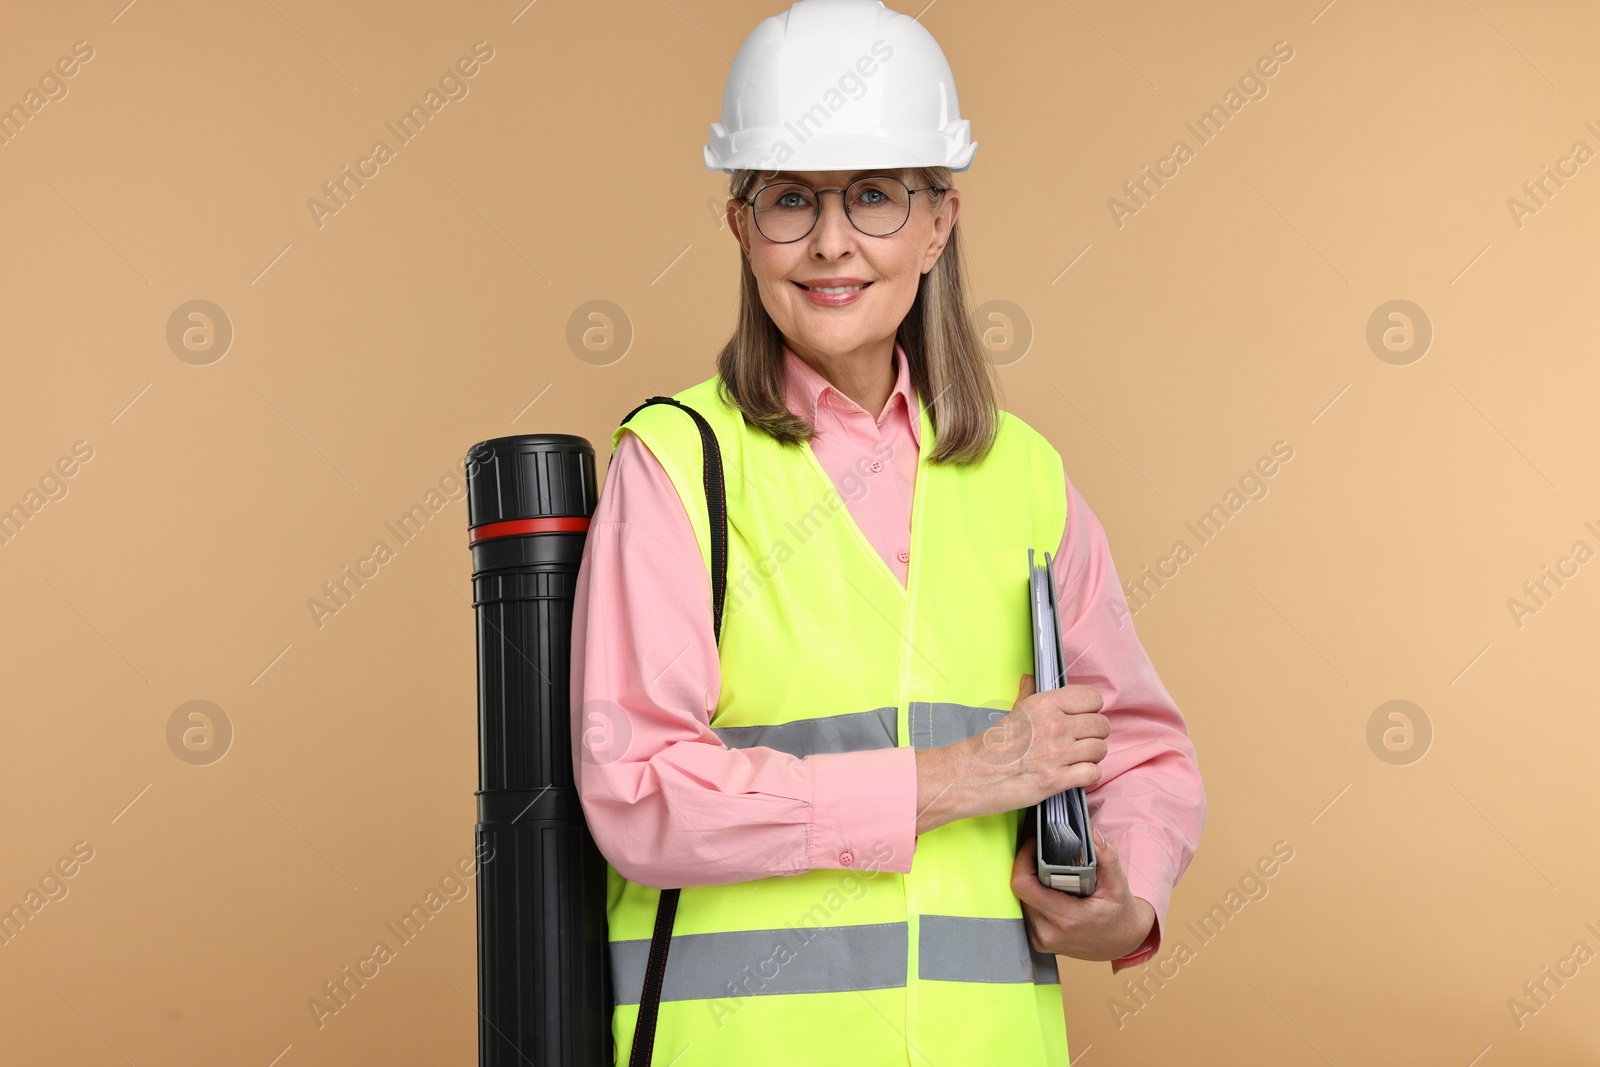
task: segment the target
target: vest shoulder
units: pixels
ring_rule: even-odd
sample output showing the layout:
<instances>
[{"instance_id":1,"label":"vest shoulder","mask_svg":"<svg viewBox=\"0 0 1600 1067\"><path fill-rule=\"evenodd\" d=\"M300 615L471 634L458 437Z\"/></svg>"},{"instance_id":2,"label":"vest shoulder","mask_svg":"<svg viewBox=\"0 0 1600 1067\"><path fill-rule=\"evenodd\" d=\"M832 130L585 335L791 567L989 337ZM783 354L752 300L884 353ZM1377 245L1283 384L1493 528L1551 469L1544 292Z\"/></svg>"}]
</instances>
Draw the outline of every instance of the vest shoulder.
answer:
<instances>
[{"instance_id":1,"label":"vest shoulder","mask_svg":"<svg viewBox=\"0 0 1600 1067\"><path fill-rule=\"evenodd\" d=\"M723 398L720 389L720 377L715 375L674 394L674 398L702 415L719 432L732 418L740 417L740 413Z\"/></svg>"},{"instance_id":2,"label":"vest shoulder","mask_svg":"<svg viewBox=\"0 0 1600 1067\"><path fill-rule=\"evenodd\" d=\"M1013 471L1028 484L1036 526L1035 537L1053 552L1060 543L1066 525L1068 506L1064 462L1062 456L1046 437L1020 418L1008 412L1002 412L993 454L998 458L1001 469Z\"/></svg>"},{"instance_id":3,"label":"vest shoulder","mask_svg":"<svg viewBox=\"0 0 1600 1067\"><path fill-rule=\"evenodd\" d=\"M1046 437L1017 415L1004 411L1000 411L996 445L1040 453L1059 462L1061 457L1051 442Z\"/></svg>"},{"instance_id":4,"label":"vest shoulder","mask_svg":"<svg viewBox=\"0 0 1600 1067\"><path fill-rule=\"evenodd\" d=\"M673 405L656 403L640 407L615 429L612 436L613 450L625 429L635 431L656 453L677 448L691 448L698 456L700 437L697 424L687 413ZM716 389L718 378L713 377L669 395L673 398L703 416L720 435L722 425L726 420L723 403L718 397Z\"/></svg>"}]
</instances>

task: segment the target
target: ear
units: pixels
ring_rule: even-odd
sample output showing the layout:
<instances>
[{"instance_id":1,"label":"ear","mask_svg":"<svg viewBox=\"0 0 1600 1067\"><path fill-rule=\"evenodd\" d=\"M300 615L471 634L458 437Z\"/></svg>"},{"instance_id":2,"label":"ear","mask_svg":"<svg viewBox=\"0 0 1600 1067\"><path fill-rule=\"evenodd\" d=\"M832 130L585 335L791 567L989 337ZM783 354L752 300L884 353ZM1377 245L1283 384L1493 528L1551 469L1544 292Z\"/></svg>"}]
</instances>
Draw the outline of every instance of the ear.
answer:
<instances>
[{"instance_id":1,"label":"ear","mask_svg":"<svg viewBox=\"0 0 1600 1067\"><path fill-rule=\"evenodd\" d=\"M960 191L952 186L942 194L934 215L933 226L928 247L925 253L921 267L921 273L926 274L932 270L948 241L960 208Z\"/></svg>"},{"instance_id":2,"label":"ear","mask_svg":"<svg viewBox=\"0 0 1600 1067\"><path fill-rule=\"evenodd\" d=\"M749 236L743 230L745 215L743 211L744 203L737 198L731 197L726 201L725 215L729 231L740 245L744 255L748 257L750 253L749 242Z\"/></svg>"}]
</instances>

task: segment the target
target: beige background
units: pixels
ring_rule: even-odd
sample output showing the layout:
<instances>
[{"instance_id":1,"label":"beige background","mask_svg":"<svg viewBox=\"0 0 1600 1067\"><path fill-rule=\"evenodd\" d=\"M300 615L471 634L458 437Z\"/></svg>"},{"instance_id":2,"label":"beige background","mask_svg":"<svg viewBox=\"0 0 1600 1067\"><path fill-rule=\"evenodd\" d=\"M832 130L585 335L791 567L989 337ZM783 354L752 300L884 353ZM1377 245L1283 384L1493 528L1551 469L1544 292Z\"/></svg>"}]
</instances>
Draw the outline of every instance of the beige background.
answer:
<instances>
[{"instance_id":1,"label":"beige background","mask_svg":"<svg viewBox=\"0 0 1600 1067\"><path fill-rule=\"evenodd\" d=\"M473 637L464 505L452 499L403 547L384 528L442 484L474 440L525 431L581 433L599 446L634 404L703 379L733 320L737 255L717 216L727 176L703 170L701 151L732 57L750 27L780 4L705 0L434 4L110 2L12 7L0 36L0 103L19 102L78 40L94 55L0 152L0 195L6 197L0 507L20 503L80 440L94 453L0 550L5 718L0 903L18 903L81 840L94 855L0 952L0 1024L8 1062L71 1065L469 1063L476 1056L473 896L454 901L321 1030L306 1004L472 850L476 770ZM1589 162L1520 227L1507 201L1582 143L1600 150L1595 7L1574 3L976 3L940 0L922 16L949 55L980 150L960 184L977 297L1020 309L992 322L1008 407L1050 437L1105 526L1124 580L1151 566L1280 439L1294 457L1138 611L1136 627L1196 738L1211 809L1203 840L1168 914L1165 984L1138 1003L1104 963L1065 968L1073 1051L1092 1064L1577 1064L1600 1060L1600 865L1593 856L1593 661L1600 580L1588 562L1519 626L1507 602L1582 542L1599 549L1593 322L1600 164ZM320 229L306 205L479 40L494 51L455 99ZM196 298L219 305L235 333L222 359L192 366L168 347L167 320ZM225 759L197 767L169 748L168 720L189 700L213 701L234 730ZM1209 145L1184 130L1281 40L1294 54ZM1432 346L1380 360L1365 338L1370 316L1402 298L1432 322ZM632 344L579 358L566 339L574 310L600 298L623 310ZM396 556L320 629L306 603L382 538ZM1106 202L1182 137L1195 157L1119 228ZM1389 700L1412 701L1410 749L1368 742L1372 716ZM1279 840L1294 851L1254 899L1228 896ZM1540 1006L1522 990L1548 966L1577 971ZM1184 927L1231 900L1237 911L1209 942Z\"/></svg>"}]
</instances>

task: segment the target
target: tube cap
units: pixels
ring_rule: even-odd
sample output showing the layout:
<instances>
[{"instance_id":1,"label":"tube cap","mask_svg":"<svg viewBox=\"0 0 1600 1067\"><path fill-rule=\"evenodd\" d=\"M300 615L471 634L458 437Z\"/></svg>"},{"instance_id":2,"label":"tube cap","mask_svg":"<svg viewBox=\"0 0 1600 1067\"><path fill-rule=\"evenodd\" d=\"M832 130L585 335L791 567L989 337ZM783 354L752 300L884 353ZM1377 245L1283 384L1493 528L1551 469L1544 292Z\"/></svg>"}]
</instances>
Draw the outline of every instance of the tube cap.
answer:
<instances>
[{"instance_id":1,"label":"tube cap","mask_svg":"<svg viewBox=\"0 0 1600 1067\"><path fill-rule=\"evenodd\" d=\"M466 460L469 524L473 527L516 520L560 516L591 517L597 505L598 492L594 450L589 441L581 436L551 433L509 436L486 440L472 446Z\"/></svg>"}]
</instances>

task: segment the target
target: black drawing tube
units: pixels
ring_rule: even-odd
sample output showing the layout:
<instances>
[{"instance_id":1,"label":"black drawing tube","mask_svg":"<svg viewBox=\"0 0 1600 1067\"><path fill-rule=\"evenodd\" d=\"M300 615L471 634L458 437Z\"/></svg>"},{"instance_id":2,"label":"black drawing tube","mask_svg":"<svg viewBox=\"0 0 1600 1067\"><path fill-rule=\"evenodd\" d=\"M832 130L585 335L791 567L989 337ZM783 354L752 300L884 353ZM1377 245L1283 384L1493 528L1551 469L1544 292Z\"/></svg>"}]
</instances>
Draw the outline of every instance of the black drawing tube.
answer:
<instances>
[{"instance_id":1,"label":"black drawing tube","mask_svg":"<svg viewBox=\"0 0 1600 1067\"><path fill-rule=\"evenodd\" d=\"M469 526L477 633L480 760L477 842L483 861L478 874L479 1067L612 1067L611 998L605 926L606 866L585 824L573 777L569 685L571 628L575 586L588 524L597 503L594 450L585 438L562 434L532 434L491 439L472 446L467 461Z\"/></svg>"}]
</instances>

